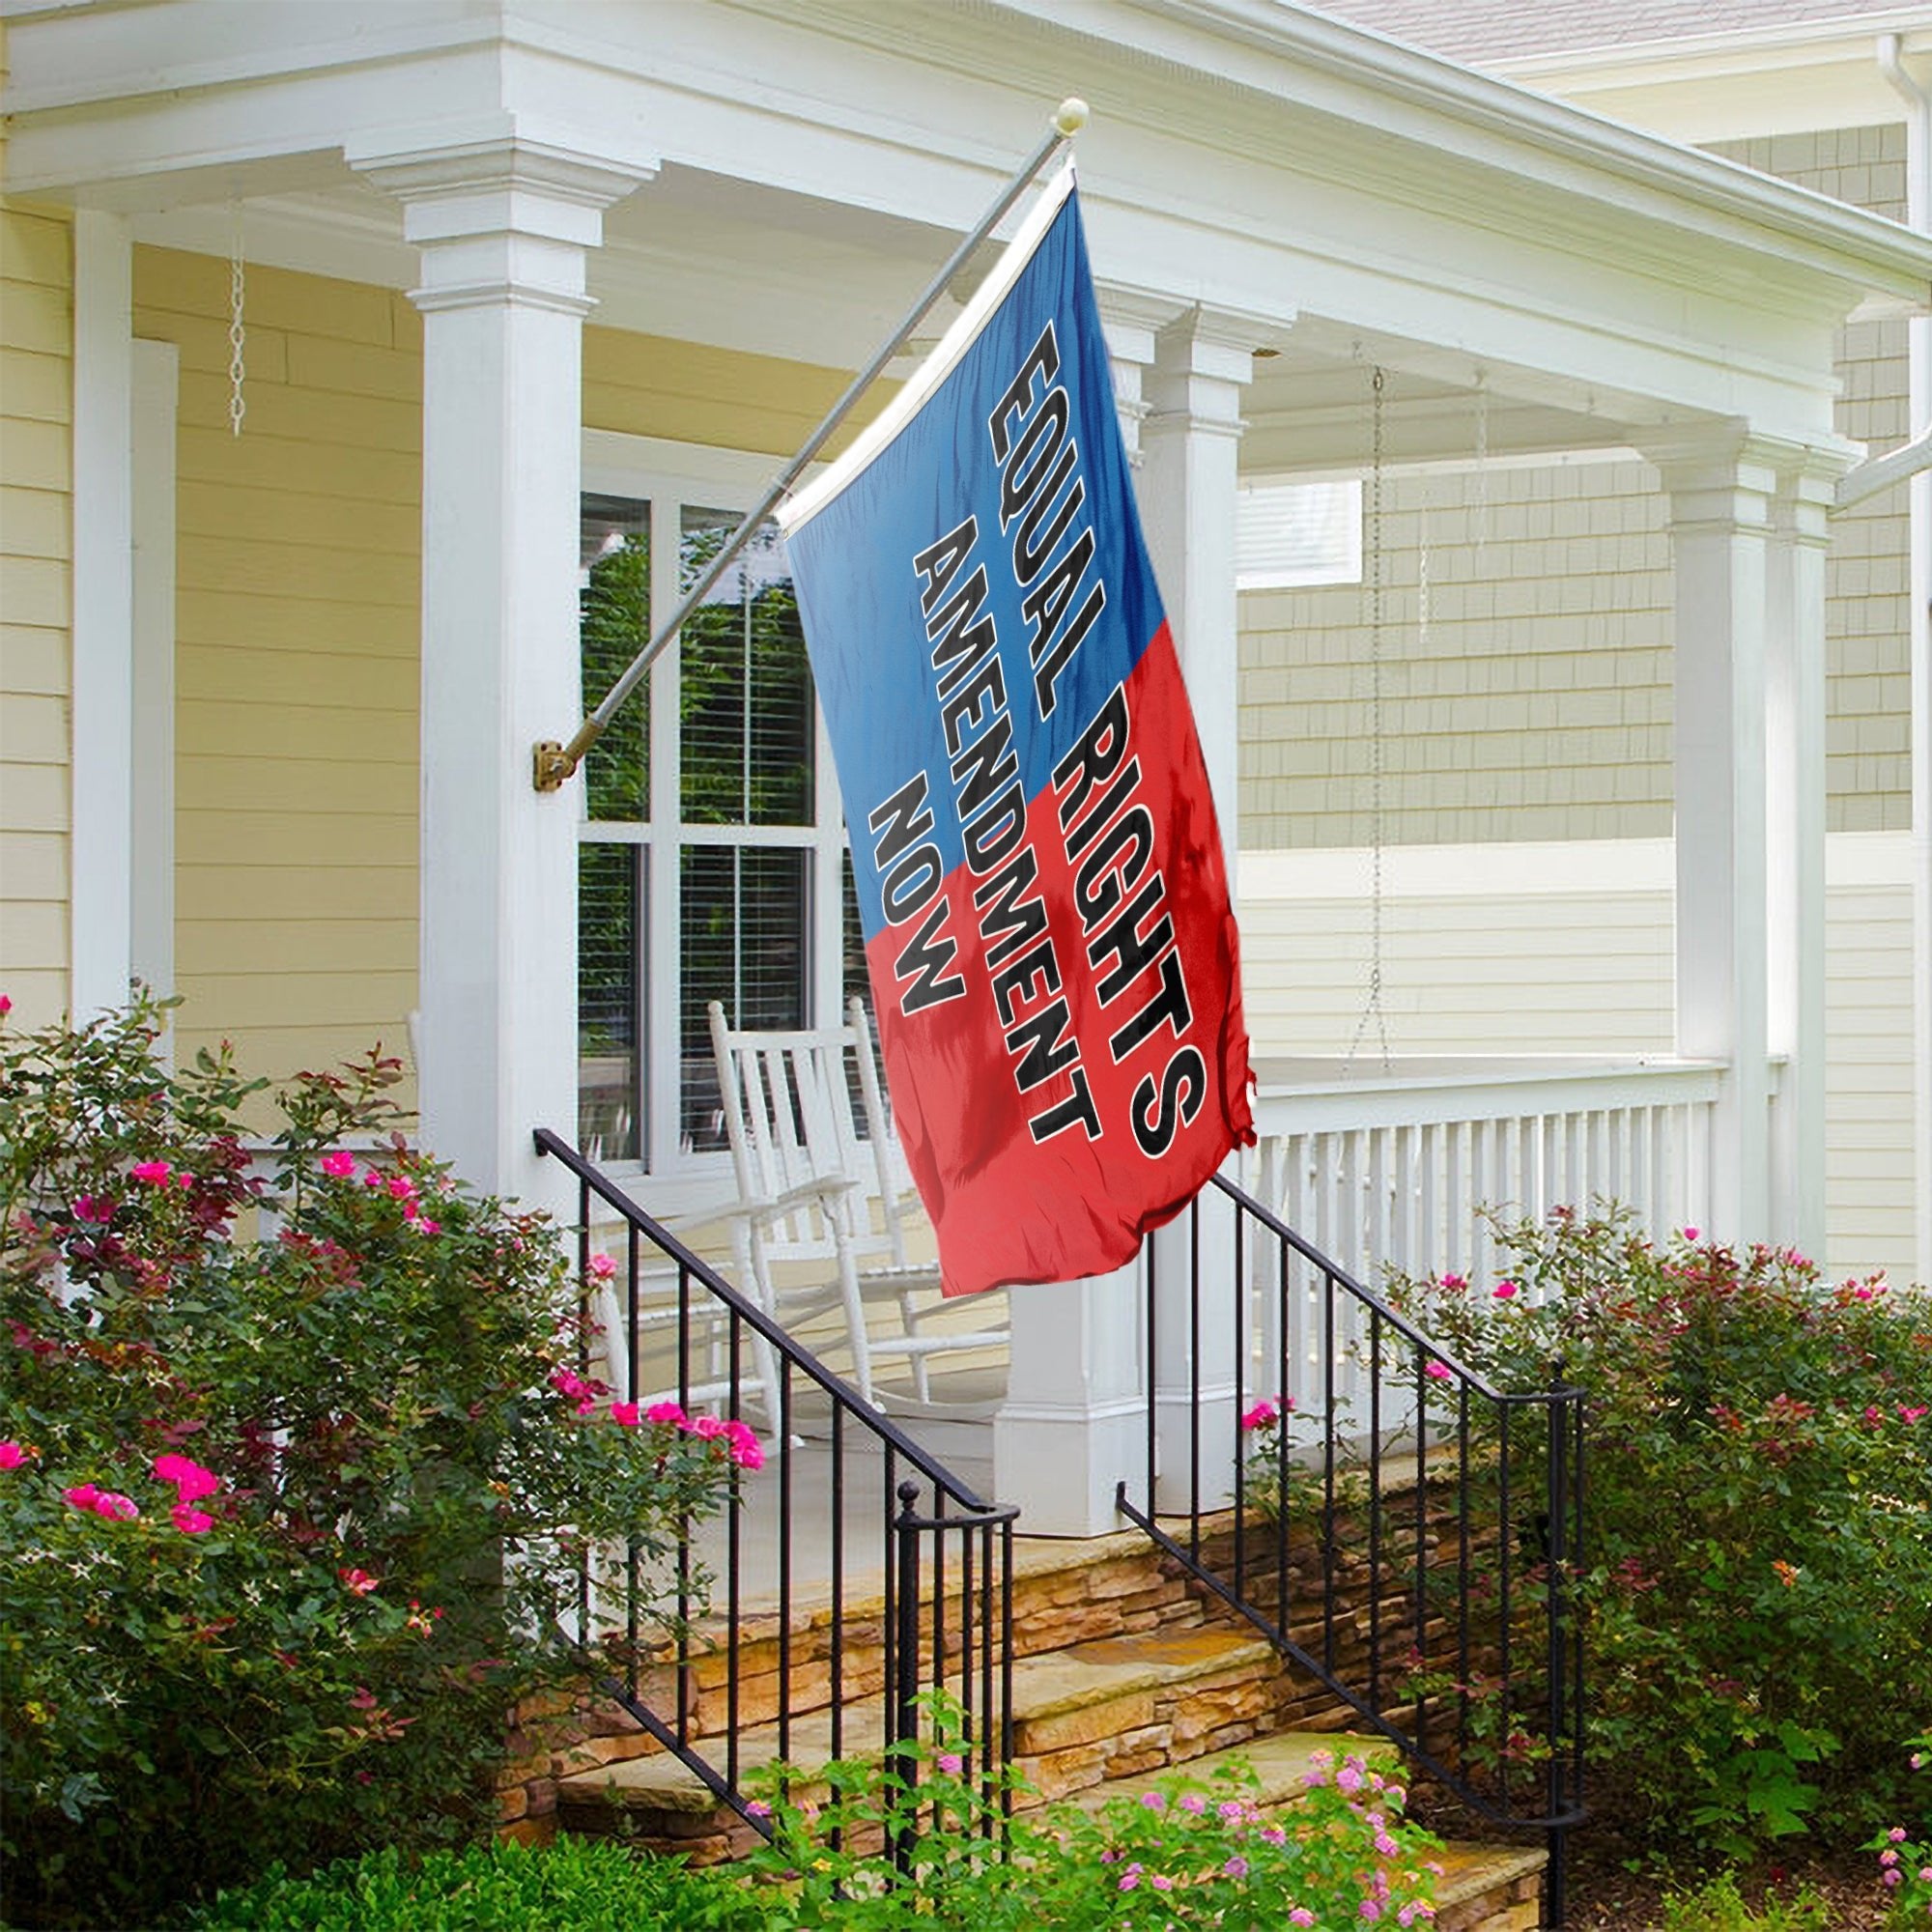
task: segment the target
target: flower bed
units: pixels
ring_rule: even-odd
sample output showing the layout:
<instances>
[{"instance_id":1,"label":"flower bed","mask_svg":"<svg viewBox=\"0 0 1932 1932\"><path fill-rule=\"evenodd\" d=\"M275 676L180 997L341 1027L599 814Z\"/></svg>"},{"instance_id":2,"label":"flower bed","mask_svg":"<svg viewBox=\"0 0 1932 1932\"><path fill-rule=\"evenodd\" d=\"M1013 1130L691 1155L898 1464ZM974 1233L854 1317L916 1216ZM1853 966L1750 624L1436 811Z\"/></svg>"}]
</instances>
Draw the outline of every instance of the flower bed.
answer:
<instances>
[{"instance_id":1,"label":"flower bed","mask_svg":"<svg viewBox=\"0 0 1932 1932\"><path fill-rule=\"evenodd\" d=\"M396 1066L375 1056L343 1074L302 1076L283 1097L270 1177L259 1181L242 1141L242 1110L255 1090L220 1056L171 1072L156 1055L159 1009L145 1004L80 1033L0 1034L0 1682L5 1717L2 1912L13 1924L145 1923L297 1848L314 1861L382 1843L412 1847L469 1836L488 1819L512 1700L574 1667L548 1635L593 1551L634 1545L645 1569L668 1564L690 1519L722 1506L762 1455L744 1426L612 1405L583 1372L578 1287L549 1225L470 1193L401 1137L384 1097Z\"/></svg>"}]
</instances>

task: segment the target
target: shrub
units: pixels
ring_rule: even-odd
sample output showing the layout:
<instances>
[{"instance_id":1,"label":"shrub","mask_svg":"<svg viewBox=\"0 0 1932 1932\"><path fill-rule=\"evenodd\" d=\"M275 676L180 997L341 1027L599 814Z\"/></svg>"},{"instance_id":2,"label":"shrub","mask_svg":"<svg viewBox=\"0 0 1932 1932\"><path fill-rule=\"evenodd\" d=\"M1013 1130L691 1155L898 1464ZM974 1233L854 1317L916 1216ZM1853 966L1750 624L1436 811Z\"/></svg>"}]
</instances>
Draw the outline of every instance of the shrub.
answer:
<instances>
[{"instance_id":1,"label":"shrub","mask_svg":"<svg viewBox=\"0 0 1932 1932\"><path fill-rule=\"evenodd\" d=\"M1923 1932L1932 1921L1932 1735L1916 1739L1908 1763L1916 1777L1905 1810L1918 1818L1917 1830L1895 1823L1879 1833L1865 1848L1877 1852L1879 1882L1890 1897L1890 1922L1898 1928L1915 1927Z\"/></svg>"},{"instance_id":2,"label":"shrub","mask_svg":"<svg viewBox=\"0 0 1932 1932\"><path fill-rule=\"evenodd\" d=\"M841 1759L804 1778L778 1769L765 1775L772 1841L740 1865L693 1871L680 1862L633 1857L613 1841L559 1842L544 1854L479 1848L410 1861L389 1849L300 1881L276 1872L195 1916L190 1932L517 1932L538 1925L563 1932L787 1932L823 1925L848 1932L1024 1932L1054 1931L1167 1932L1200 1924L1231 1932L1292 1932L1292 1927L1422 1926L1433 1918L1434 1840L1402 1820L1406 1794L1357 1758L1318 1756L1298 1802L1270 1818L1253 1803L1253 1773L1234 1768L1209 1782L1177 1775L1093 1812L1070 1801L1007 1820L1006 1804L1022 1780L978 1776L957 1744L957 1706L927 1697L938 1744L900 1747L882 1760ZM903 1873L893 1866L889 1834L918 1815Z\"/></svg>"},{"instance_id":3,"label":"shrub","mask_svg":"<svg viewBox=\"0 0 1932 1932\"><path fill-rule=\"evenodd\" d=\"M647 1932L753 1931L764 1921L735 1886L713 1874L693 1872L676 1862L639 1858L612 1841L564 1838L539 1853L512 1845L479 1844L408 1860L393 1847L337 1863L312 1877L295 1878L276 1868L246 1889L225 1893L191 1918L191 1932Z\"/></svg>"},{"instance_id":4,"label":"shrub","mask_svg":"<svg viewBox=\"0 0 1932 1932\"><path fill-rule=\"evenodd\" d=\"M810 1781L808 1801L781 1771L770 1775L772 1839L745 1863L748 1876L765 1883L768 1932L823 1924L877 1932L924 1927L991 1932L1110 1928L1110 1932L1168 1932L1197 1924L1236 1932L1283 1932L1283 1928L1424 1924L1431 1917L1436 1841L1403 1821L1406 1792L1357 1757L1317 1753L1297 1803L1273 1817L1257 1805L1253 1771L1233 1765L1208 1781L1174 1773L1134 1797L1114 1797L1093 1811L1072 1801L1005 1818L1018 1777L982 1779L956 1740L957 1712L943 1699L927 1699L937 1743L899 1746L883 1760L837 1762ZM895 1878L890 1855L895 1833L910 1822L904 1877Z\"/></svg>"},{"instance_id":5,"label":"shrub","mask_svg":"<svg viewBox=\"0 0 1932 1932\"><path fill-rule=\"evenodd\" d=\"M389 1840L407 1847L460 1839L485 1818L509 1700L570 1663L547 1636L591 1548L635 1540L645 1565L668 1558L687 1519L720 1504L755 1445L614 1410L581 1369L576 1288L550 1226L465 1189L394 1132L393 1065L375 1056L343 1074L301 1076L284 1096L268 1177L257 1179L240 1127L250 1094L224 1053L172 1073L156 1057L160 1011L144 1003L81 1031L0 1037L0 1505L8 1554L0 1579L4 1910L16 1923L142 1922L292 1851L315 1861Z\"/></svg>"},{"instance_id":6,"label":"shrub","mask_svg":"<svg viewBox=\"0 0 1932 1932\"><path fill-rule=\"evenodd\" d=\"M1567 1379L1587 1392L1589 1454L1580 1596L1587 1625L1587 1726L1595 1759L1648 1800L1639 1828L1658 1842L1690 1842L1741 1858L1767 1839L1824 1826L1846 1838L1879 1821L1897 1794L1903 1744L1932 1713L1932 1306L1877 1279L1827 1287L1815 1266L1789 1250L1724 1248L1688 1230L1659 1247L1615 1214L1587 1220L1561 1209L1547 1222L1500 1230L1510 1260L1507 1279L1488 1288L1453 1278L1392 1283L1396 1301L1494 1383L1519 1392Z\"/></svg>"},{"instance_id":7,"label":"shrub","mask_svg":"<svg viewBox=\"0 0 1932 1932\"><path fill-rule=\"evenodd\" d=\"M1694 1888L1668 1894L1662 1905L1662 1932L1832 1932L1831 1908L1810 1887L1803 1887L1790 1898L1768 1896L1756 1911L1749 1907L1739 1890L1735 1876L1726 1872Z\"/></svg>"}]
</instances>

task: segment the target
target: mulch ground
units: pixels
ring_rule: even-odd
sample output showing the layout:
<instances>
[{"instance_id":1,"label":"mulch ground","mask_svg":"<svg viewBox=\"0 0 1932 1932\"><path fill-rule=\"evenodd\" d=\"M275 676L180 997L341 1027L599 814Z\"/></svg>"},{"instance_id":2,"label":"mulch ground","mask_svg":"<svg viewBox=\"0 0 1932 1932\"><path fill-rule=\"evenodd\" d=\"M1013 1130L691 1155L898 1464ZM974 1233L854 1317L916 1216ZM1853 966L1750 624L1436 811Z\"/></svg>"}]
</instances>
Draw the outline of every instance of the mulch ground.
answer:
<instances>
[{"instance_id":1,"label":"mulch ground","mask_svg":"<svg viewBox=\"0 0 1932 1932\"><path fill-rule=\"evenodd\" d=\"M1709 1869L1686 1870L1665 1875L1626 1871L1620 1861L1595 1856L1582 1841L1573 1850L1567 1932L1661 1932L1663 1901L1668 1892L1695 1889L1714 1873ZM1807 1885L1830 1907L1825 1922L1830 1932L1881 1932L1887 1918L1887 1899L1874 1878L1875 1866L1869 1853L1858 1853L1833 1860L1792 1860L1786 1863L1764 1865L1739 1875L1739 1891L1755 1911L1770 1897L1796 1898Z\"/></svg>"},{"instance_id":2,"label":"mulch ground","mask_svg":"<svg viewBox=\"0 0 1932 1932\"><path fill-rule=\"evenodd\" d=\"M1719 1861L1664 1870L1644 1857L1619 1828L1618 1811L1634 1802L1605 1791L1593 1799L1594 1817L1572 1835L1566 1932L1662 1932L1664 1900L1674 1893L1696 1890L1723 1868ZM1827 1904L1826 1932L1884 1932L1889 1898L1876 1880L1877 1866L1871 1852L1855 1851L1835 1855L1793 1854L1766 1861L1738 1874L1738 1891L1754 1911L1776 1896L1794 1901L1807 1888ZM1419 1822L1450 1838L1491 1835L1440 1791L1420 1780L1413 1789L1411 1807ZM1711 1932L1729 1932L1727 1924Z\"/></svg>"}]
</instances>

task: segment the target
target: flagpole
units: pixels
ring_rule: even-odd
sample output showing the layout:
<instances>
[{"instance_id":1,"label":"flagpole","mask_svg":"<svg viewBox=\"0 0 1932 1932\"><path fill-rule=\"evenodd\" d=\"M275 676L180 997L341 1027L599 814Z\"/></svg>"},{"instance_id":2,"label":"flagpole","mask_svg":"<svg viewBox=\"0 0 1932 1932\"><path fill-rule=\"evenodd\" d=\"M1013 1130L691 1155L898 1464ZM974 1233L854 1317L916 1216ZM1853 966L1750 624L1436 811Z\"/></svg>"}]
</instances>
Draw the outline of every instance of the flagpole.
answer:
<instances>
[{"instance_id":1,"label":"flagpole","mask_svg":"<svg viewBox=\"0 0 1932 1932\"><path fill-rule=\"evenodd\" d=\"M682 598L675 610L634 659L568 742L542 740L533 747L533 785L538 792L554 792L568 781L630 693L893 357L943 294L967 260L1030 185L1043 165L1071 141L1088 120L1086 102L1070 96L1057 107L1049 131L1005 185L998 197L928 283L896 328L857 376Z\"/></svg>"}]
</instances>

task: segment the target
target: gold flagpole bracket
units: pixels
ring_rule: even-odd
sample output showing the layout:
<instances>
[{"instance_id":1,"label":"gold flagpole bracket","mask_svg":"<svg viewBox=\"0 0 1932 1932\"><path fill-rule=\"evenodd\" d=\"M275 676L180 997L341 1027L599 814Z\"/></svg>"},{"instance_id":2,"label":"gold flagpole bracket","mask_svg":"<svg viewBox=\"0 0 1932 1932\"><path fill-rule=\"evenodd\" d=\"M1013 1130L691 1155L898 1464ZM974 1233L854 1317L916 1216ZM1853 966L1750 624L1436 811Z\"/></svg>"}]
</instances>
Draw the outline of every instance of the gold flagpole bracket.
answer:
<instances>
[{"instance_id":1,"label":"gold flagpole bracket","mask_svg":"<svg viewBox=\"0 0 1932 1932\"><path fill-rule=\"evenodd\" d=\"M966 262L1026 190L1044 164L1072 140L1090 118L1086 101L1070 96L1056 107L1049 131L1012 176L972 232L960 242L889 339L863 369L680 601L679 605L641 650L569 741L542 740L532 750L532 782L537 793L555 793L567 782L622 702L853 408L947 290Z\"/></svg>"}]
</instances>

